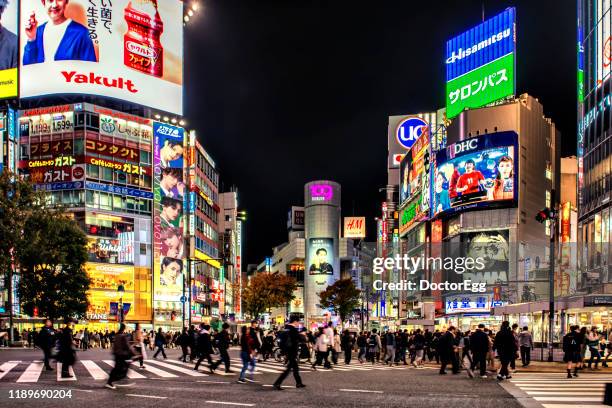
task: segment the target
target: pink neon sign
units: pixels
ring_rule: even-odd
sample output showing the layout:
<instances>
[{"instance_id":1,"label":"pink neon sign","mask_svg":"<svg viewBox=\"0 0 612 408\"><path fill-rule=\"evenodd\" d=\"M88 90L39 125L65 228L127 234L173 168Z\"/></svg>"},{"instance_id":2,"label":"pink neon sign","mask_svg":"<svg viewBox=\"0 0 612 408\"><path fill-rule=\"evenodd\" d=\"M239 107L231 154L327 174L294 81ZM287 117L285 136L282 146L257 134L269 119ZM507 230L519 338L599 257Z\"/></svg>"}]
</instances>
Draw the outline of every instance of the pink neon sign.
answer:
<instances>
[{"instance_id":1,"label":"pink neon sign","mask_svg":"<svg viewBox=\"0 0 612 408\"><path fill-rule=\"evenodd\" d=\"M332 186L325 184L314 184L310 186L311 197L313 201L330 201L333 197L333 193Z\"/></svg>"}]
</instances>

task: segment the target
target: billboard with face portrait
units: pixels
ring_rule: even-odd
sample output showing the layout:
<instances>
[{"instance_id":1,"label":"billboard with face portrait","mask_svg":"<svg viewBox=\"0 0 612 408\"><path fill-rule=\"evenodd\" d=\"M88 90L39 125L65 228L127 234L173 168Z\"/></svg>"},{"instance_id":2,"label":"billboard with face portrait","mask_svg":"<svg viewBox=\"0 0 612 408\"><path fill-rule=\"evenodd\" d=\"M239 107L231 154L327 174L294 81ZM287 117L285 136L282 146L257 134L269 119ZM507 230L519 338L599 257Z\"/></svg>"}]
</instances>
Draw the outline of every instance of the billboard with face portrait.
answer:
<instances>
[{"instance_id":1,"label":"billboard with face portrait","mask_svg":"<svg viewBox=\"0 0 612 408\"><path fill-rule=\"evenodd\" d=\"M20 52L20 95L27 98L51 94L87 94L115 98L181 115L183 110L182 101L183 71L183 2L179 0L156 1L152 0L21 0L20 25L20 42L17 48ZM4 15L1 24L4 28Z\"/></svg>"},{"instance_id":2,"label":"billboard with face portrait","mask_svg":"<svg viewBox=\"0 0 612 408\"><path fill-rule=\"evenodd\" d=\"M472 209L495 206L511 206L516 204L518 197L518 158L516 154L518 147L518 135L514 132L500 132L470 138L448 146L436 154L433 173L432 214L434 216Z\"/></svg>"},{"instance_id":3,"label":"billboard with face portrait","mask_svg":"<svg viewBox=\"0 0 612 408\"><path fill-rule=\"evenodd\" d=\"M184 129L163 123L155 122L153 126L154 152L154 301L175 302L174 304L167 303L169 309L175 310L175 315L180 315L182 308L178 302L183 294L183 278L186 254L184 247L184 220L183 222L185 196L184 173L184 148L185 136ZM161 314L156 312L156 316Z\"/></svg>"},{"instance_id":4,"label":"billboard with face portrait","mask_svg":"<svg viewBox=\"0 0 612 408\"><path fill-rule=\"evenodd\" d=\"M464 281L468 279L478 283L483 282L489 285L507 285L508 281L509 261L510 247L508 230L498 230L494 231L483 231L464 233L461 234L461 244L466 257L476 259L481 258L484 268L468 270L462 275Z\"/></svg>"},{"instance_id":5,"label":"billboard with face portrait","mask_svg":"<svg viewBox=\"0 0 612 408\"><path fill-rule=\"evenodd\" d=\"M12 98L18 96L18 62L19 58L18 31L18 10L19 0L0 0L0 99L5 98Z\"/></svg>"},{"instance_id":6,"label":"billboard with face portrait","mask_svg":"<svg viewBox=\"0 0 612 408\"><path fill-rule=\"evenodd\" d=\"M333 275L334 255L333 238L310 238L308 248L307 259L306 263L309 275Z\"/></svg>"}]
</instances>

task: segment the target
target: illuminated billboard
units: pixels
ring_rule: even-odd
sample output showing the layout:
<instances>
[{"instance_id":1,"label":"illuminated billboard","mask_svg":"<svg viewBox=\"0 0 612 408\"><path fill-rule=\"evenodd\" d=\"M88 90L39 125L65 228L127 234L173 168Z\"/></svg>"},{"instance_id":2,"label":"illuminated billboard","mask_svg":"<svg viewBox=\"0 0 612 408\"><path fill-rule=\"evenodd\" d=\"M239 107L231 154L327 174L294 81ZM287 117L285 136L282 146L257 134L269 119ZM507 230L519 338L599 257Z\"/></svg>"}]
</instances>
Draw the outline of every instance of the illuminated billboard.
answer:
<instances>
[{"instance_id":1,"label":"illuminated billboard","mask_svg":"<svg viewBox=\"0 0 612 408\"><path fill-rule=\"evenodd\" d=\"M5 5L0 8L0 33L1 37L0 58L0 99L9 98L15 98L18 94L18 62L19 58L18 29L18 0L8 0L0 3Z\"/></svg>"},{"instance_id":2,"label":"illuminated billboard","mask_svg":"<svg viewBox=\"0 0 612 408\"><path fill-rule=\"evenodd\" d=\"M511 95L515 94L515 53L516 49L515 8L508 8L503 12L487 20L475 27L447 41L446 46L446 110L447 118L451 119L467 108L477 108Z\"/></svg>"},{"instance_id":3,"label":"illuminated billboard","mask_svg":"<svg viewBox=\"0 0 612 408\"><path fill-rule=\"evenodd\" d=\"M481 269L476 268L467 270L462 276L463 280L470 280L477 283L485 283L488 285L505 285L508 283L509 261L510 250L508 230L497 230L493 231L482 231L462 233L461 238L462 245L465 250L465 256L474 259L482 259L484 267Z\"/></svg>"},{"instance_id":4,"label":"illuminated billboard","mask_svg":"<svg viewBox=\"0 0 612 408\"><path fill-rule=\"evenodd\" d=\"M429 207L428 199L429 197L429 180L430 164L429 141L429 132L425 131L416 141L400 163L400 179L399 183L400 191L400 207L423 190L423 196L426 200L424 208L426 211Z\"/></svg>"},{"instance_id":5,"label":"illuminated billboard","mask_svg":"<svg viewBox=\"0 0 612 408\"><path fill-rule=\"evenodd\" d=\"M366 222L365 217L344 217L344 238L366 238L366 228L365 224Z\"/></svg>"},{"instance_id":6,"label":"illuminated billboard","mask_svg":"<svg viewBox=\"0 0 612 408\"><path fill-rule=\"evenodd\" d=\"M308 274L311 275L333 275L334 273L333 267L334 263L334 253L333 238L310 238L309 243L307 256Z\"/></svg>"},{"instance_id":7,"label":"illuminated billboard","mask_svg":"<svg viewBox=\"0 0 612 408\"><path fill-rule=\"evenodd\" d=\"M179 0L151 1L136 1L124 0L102 1L78 0L47 2L36 0L22 0L20 16L20 91L21 97L32 97L50 94L63 94L67 93L86 94L115 98L181 115L183 110L182 101L183 73L183 2Z\"/></svg>"},{"instance_id":8,"label":"illuminated billboard","mask_svg":"<svg viewBox=\"0 0 612 408\"><path fill-rule=\"evenodd\" d=\"M436 154L433 173L432 214L434 216L444 213L452 213L458 211L492 206L511 205L515 204L518 198L518 158L516 154L518 147L518 135L514 132L499 132L470 138L448 146Z\"/></svg>"},{"instance_id":9,"label":"illuminated billboard","mask_svg":"<svg viewBox=\"0 0 612 408\"><path fill-rule=\"evenodd\" d=\"M154 315L159 316L170 313L177 318L182 312L180 301L183 294L183 282L186 265L183 234L184 230L183 217L184 213L183 202L184 186L182 182L183 178L185 132L183 128L177 127L163 123L153 122L154 150L154 260L153 277L154 299L157 309Z\"/></svg>"}]
</instances>

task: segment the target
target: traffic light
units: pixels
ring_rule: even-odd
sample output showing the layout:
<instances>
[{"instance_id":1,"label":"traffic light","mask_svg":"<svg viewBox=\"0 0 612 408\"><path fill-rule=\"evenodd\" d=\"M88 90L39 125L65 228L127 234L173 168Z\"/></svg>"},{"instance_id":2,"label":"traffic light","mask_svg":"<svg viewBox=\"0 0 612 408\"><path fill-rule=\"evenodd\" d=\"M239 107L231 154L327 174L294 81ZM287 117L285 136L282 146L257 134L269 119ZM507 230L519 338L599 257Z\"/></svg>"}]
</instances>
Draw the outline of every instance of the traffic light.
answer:
<instances>
[{"instance_id":1,"label":"traffic light","mask_svg":"<svg viewBox=\"0 0 612 408\"><path fill-rule=\"evenodd\" d=\"M551 209L548 208L544 208L537 213L535 217L536 221L540 222L538 223L543 223L547 221L548 220L555 218L555 211Z\"/></svg>"}]
</instances>

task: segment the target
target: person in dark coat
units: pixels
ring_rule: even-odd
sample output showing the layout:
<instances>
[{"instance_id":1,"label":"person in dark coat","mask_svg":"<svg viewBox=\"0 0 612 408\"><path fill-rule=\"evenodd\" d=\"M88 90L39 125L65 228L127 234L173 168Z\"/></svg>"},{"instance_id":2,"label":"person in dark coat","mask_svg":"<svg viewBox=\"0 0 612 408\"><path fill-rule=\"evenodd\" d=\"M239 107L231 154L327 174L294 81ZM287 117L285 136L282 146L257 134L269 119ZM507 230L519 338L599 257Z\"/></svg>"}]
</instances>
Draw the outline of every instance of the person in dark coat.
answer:
<instances>
[{"instance_id":1,"label":"person in dark coat","mask_svg":"<svg viewBox=\"0 0 612 408\"><path fill-rule=\"evenodd\" d=\"M188 357L189 355L190 335L188 332L186 327L183 327L182 333L179 335L176 341L176 344L180 346L182 351L182 355L178 359L183 361L181 362L186 362L187 355Z\"/></svg>"},{"instance_id":2,"label":"person in dark coat","mask_svg":"<svg viewBox=\"0 0 612 408\"><path fill-rule=\"evenodd\" d=\"M114 357L115 363L109 375L109 377L105 387L113 390L117 388L113 383L126 378L129 365L128 361L134 356L134 354L129 344L128 336L125 332L126 326L121 322L119 330L112 345L112 352ZM129 386L134 385L131 383L128 383L120 385L124 386Z\"/></svg>"},{"instance_id":3,"label":"person in dark coat","mask_svg":"<svg viewBox=\"0 0 612 408\"><path fill-rule=\"evenodd\" d=\"M345 364L350 364L352 356L352 352L354 344L354 338L351 334L347 328L343 334L341 338L341 347L344 352L345 359Z\"/></svg>"},{"instance_id":4,"label":"person in dark coat","mask_svg":"<svg viewBox=\"0 0 612 408\"><path fill-rule=\"evenodd\" d=\"M218 349L219 349L220 359L212 364L210 367L213 372L221 363L224 363L226 373L233 373L230 369L230 358L228 352L228 350L231 344L231 339L229 333L229 324L223 322L222 329L215 337L216 344Z\"/></svg>"},{"instance_id":5,"label":"person in dark coat","mask_svg":"<svg viewBox=\"0 0 612 408\"><path fill-rule=\"evenodd\" d=\"M286 368L280 375L274 383L273 386L276 390L282 390L281 384L284 381L291 371L293 371L293 375L296 383L296 388L302 388L306 386L302 382L299 372L299 365L298 354L301 337L298 331L299 319L295 316L290 317L290 323L285 326L285 328L287 339L287 349L286 347L287 359Z\"/></svg>"},{"instance_id":6,"label":"person in dark coat","mask_svg":"<svg viewBox=\"0 0 612 408\"><path fill-rule=\"evenodd\" d=\"M200 331L196 341L196 346L198 358L195 365L194 370L198 370L199 366L204 359L207 359L210 367L214 364L213 363L211 356L213 352L210 331L210 326L206 324L202 323L200 326ZM212 372L212 368L210 368L211 371Z\"/></svg>"},{"instance_id":7,"label":"person in dark coat","mask_svg":"<svg viewBox=\"0 0 612 408\"><path fill-rule=\"evenodd\" d=\"M480 367L480 376L483 378L487 378L486 373L486 359L489 348L489 342L488 335L484 331L485 325L481 323L475 331L470 335L469 340L473 358L472 361L471 368L473 371L476 367Z\"/></svg>"},{"instance_id":8,"label":"person in dark coat","mask_svg":"<svg viewBox=\"0 0 612 408\"><path fill-rule=\"evenodd\" d=\"M37 338L37 345L40 347L44 354L44 363L45 369L50 371L53 370L50 365L49 361L51 357L51 353L55 345L56 341L56 333L53 327L53 323L50 319L46 319L43 328L41 328L40 332Z\"/></svg>"},{"instance_id":9,"label":"person in dark coat","mask_svg":"<svg viewBox=\"0 0 612 408\"><path fill-rule=\"evenodd\" d=\"M437 347L438 354L441 360L441 364L439 374L442 375L446 374L445 368L451 362L453 374L459 374L459 365L456 352L457 348L455 344L455 335L456 329L454 326L450 326L445 333L441 335Z\"/></svg>"},{"instance_id":10,"label":"person in dark coat","mask_svg":"<svg viewBox=\"0 0 612 408\"><path fill-rule=\"evenodd\" d=\"M517 350L516 339L508 321L503 321L500 330L496 335L494 340L493 349L496 351L501 363L501 367L497 377L499 381L512 378L508 370L509 363L516 357Z\"/></svg>"},{"instance_id":11,"label":"person in dark coat","mask_svg":"<svg viewBox=\"0 0 612 408\"><path fill-rule=\"evenodd\" d=\"M59 338L59 346L58 361L62 362L61 371L61 378L73 378L69 371L70 366L74 365L76 359L75 342L74 342L72 326L73 322L72 319L68 318Z\"/></svg>"}]
</instances>

